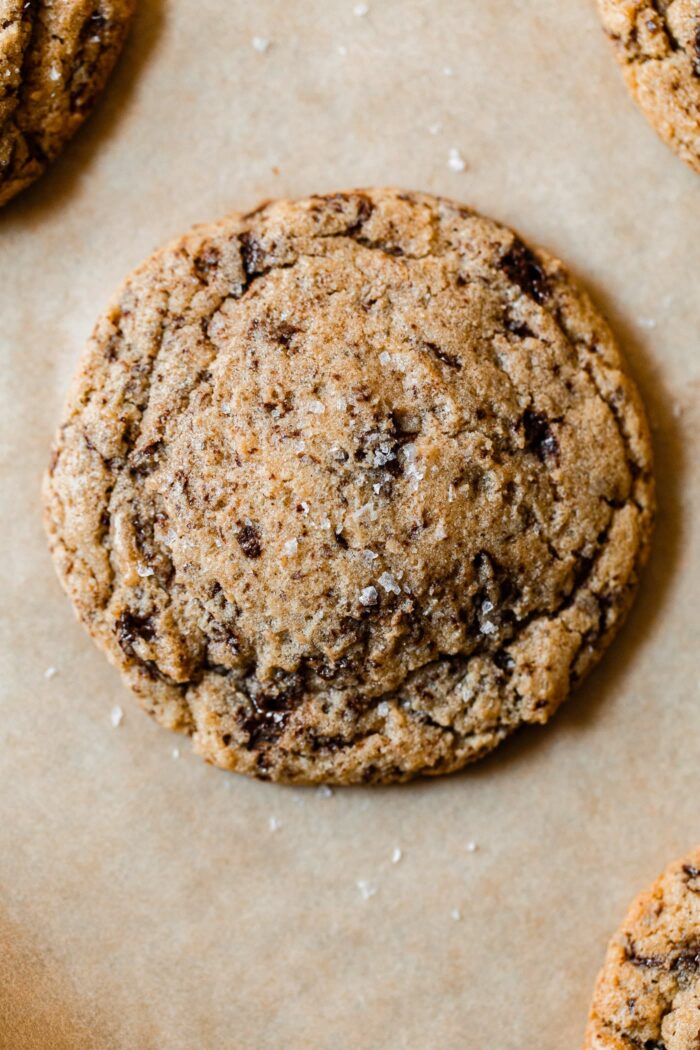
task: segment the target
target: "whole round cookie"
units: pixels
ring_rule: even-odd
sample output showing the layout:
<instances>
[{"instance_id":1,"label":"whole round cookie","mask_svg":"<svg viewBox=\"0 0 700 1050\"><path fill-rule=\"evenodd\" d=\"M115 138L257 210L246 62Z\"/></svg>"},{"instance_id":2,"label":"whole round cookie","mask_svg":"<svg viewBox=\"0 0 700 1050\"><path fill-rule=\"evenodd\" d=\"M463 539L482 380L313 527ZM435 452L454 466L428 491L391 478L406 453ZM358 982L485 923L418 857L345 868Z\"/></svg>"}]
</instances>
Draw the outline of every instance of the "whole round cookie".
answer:
<instances>
[{"instance_id":1,"label":"whole round cookie","mask_svg":"<svg viewBox=\"0 0 700 1050\"><path fill-rule=\"evenodd\" d=\"M160 723L193 734L196 750L214 764L270 779L294 781L387 781L453 770L489 751L521 723L545 722L609 642L628 608L650 537L653 501L649 442L643 411L608 328L557 260L527 248L513 232L451 201L392 190L370 190L273 203L195 230L149 259L133 274L94 331L59 435L45 489L48 532L59 574L82 620Z\"/></svg>"},{"instance_id":2,"label":"whole round cookie","mask_svg":"<svg viewBox=\"0 0 700 1050\"><path fill-rule=\"evenodd\" d=\"M604 26L613 43L630 90L654 127L673 149L696 170L700 172L700 2L696 0L598 0Z\"/></svg>"},{"instance_id":3,"label":"whole round cookie","mask_svg":"<svg viewBox=\"0 0 700 1050\"><path fill-rule=\"evenodd\" d=\"M671 865L656 883L633 903L620 930L616 933L608 949L604 966L596 985L585 1042L585 1050L628 1050L633 1047L648 1050L696 1050L700 1045L700 849L696 849L689 857Z\"/></svg>"},{"instance_id":4,"label":"whole round cookie","mask_svg":"<svg viewBox=\"0 0 700 1050\"><path fill-rule=\"evenodd\" d=\"M0 206L36 179L57 155L88 114L110 73L123 44L136 0L0 0Z\"/></svg>"}]
</instances>

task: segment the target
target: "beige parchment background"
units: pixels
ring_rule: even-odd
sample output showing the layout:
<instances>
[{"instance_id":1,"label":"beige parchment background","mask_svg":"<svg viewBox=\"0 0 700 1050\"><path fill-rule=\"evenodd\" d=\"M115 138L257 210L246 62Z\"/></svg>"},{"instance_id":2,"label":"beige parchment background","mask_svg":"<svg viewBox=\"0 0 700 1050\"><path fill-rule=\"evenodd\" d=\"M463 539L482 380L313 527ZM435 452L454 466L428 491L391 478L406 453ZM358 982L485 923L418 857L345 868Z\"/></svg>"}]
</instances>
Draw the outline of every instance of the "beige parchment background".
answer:
<instances>
[{"instance_id":1,"label":"beige parchment background","mask_svg":"<svg viewBox=\"0 0 700 1050\"><path fill-rule=\"evenodd\" d=\"M131 41L100 108L49 175L0 214L0 574L0 1047L4 1050L196 1050L471 1048L561 1050L580 1046L592 986L607 940L629 901L673 857L700 841L699 490L700 354L700 180L662 145L628 98L590 0L373 0L365 17L353 14L354 0L142 0ZM336 790L333 796L251 782L212 770L143 715L75 621L54 577L39 521L38 487L68 382L93 322L121 278L152 249L191 225L272 197L387 183L451 195L511 224L570 263L612 321L644 393L654 430L661 509L654 552L634 614L604 663L547 728L523 732L486 761L457 777L392 789ZM447 167L451 147L467 162L463 173ZM109 720L115 703L126 712L118 729ZM272 41L265 54L251 46L256 34ZM377 892L364 900L357 880L369 881Z\"/></svg>"}]
</instances>

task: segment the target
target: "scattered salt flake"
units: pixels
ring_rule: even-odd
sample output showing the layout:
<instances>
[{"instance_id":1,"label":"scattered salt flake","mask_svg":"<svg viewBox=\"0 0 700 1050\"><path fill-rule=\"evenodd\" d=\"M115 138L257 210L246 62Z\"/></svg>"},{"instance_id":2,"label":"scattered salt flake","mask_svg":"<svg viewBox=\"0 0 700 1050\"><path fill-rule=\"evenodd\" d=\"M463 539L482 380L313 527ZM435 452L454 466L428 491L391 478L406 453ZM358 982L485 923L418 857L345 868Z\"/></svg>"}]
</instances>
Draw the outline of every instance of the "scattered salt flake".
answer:
<instances>
[{"instance_id":1,"label":"scattered salt flake","mask_svg":"<svg viewBox=\"0 0 700 1050\"><path fill-rule=\"evenodd\" d=\"M378 513L372 502L368 502L353 512L353 517L355 521L366 514L372 522L376 521L378 517Z\"/></svg>"},{"instance_id":2,"label":"scattered salt flake","mask_svg":"<svg viewBox=\"0 0 700 1050\"><path fill-rule=\"evenodd\" d=\"M58 674L58 669L53 666L49 666L44 672L44 676L48 681L54 677Z\"/></svg>"},{"instance_id":3,"label":"scattered salt flake","mask_svg":"<svg viewBox=\"0 0 700 1050\"><path fill-rule=\"evenodd\" d=\"M111 722L113 727L118 727L122 723L124 715L123 711L121 707L117 705L112 708L110 716Z\"/></svg>"},{"instance_id":4,"label":"scattered salt flake","mask_svg":"<svg viewBox=\"0 0 700 1050\"><path fill-rule=\"evenodd\" d=\"M390 352L386 351L382 351L379 355L379 360L382 365L386 367L391 364L392 356Z\"/></svg>"},{"instance_id":5,"label":"scattered salt flake","mask_svg":"<svg viewBox=\"0 0 700 1050\"><path fill-rule=\"evenodd\" d=\"M466 167L466 163L460 152L457 148L454 147L449 150L447 164L451 171L458 172L463 172Z\"/></svg>"},{"instance_id":6,"label":"scattered salt flake","mask_svg":"<svg viewBox=\"0 0 700 1050\"><path fill-rule=\"evenodd\" d=\"M150 577L154 575L154 570L151 568L142 564L143 563L137 563L137 572L138 576L142 578L146 578Z\"/></svg>"},{"instance_id":7,"label":"scattered salt flake","mask_svg":"<svg viewBox=\"0 0 700 1050\"><path fill-rule=\"evenodd\" d=\"M367 15L369 11L369 5L366 3L358 3L354 6L353 11L354 15L358 17L363 17Z\"/></svg>"},{"instance_id":8,"label":"scattered salt flake","mask_svg":"<svg viewBox=\"0 0 700 1050\"><path fill-rule=\"evenodd\" d=\"M385 591L393 593L397 595L401 593L401 589L397 582L391 574L387 572L383 572L379 578L378 581Z\"/></svg>"},{"instance_id":9,"label":"scattered salt flake","mask_svg":"<svg viewBox=\"0 0 700 1050\"><path fill-rule=\"evenodd\" d=\"M344 397L340 397L336 399L336 406L338 410L343 411L347 408L347 401Z\"/></svg>"},{"instance_id":10,"label":"scattered salt flake","mask_svg":"<svg viewBox=\"0 0 700 1050\"><path fill-rule=\"evenodd\" d=\"M308 406L309 411L313 414L319 415L324 414L326 410L324 405L321 401L317 400L312 400Z\"/></svg>"},{"instance_id":11,"label":"scattered salt flake","mask_svg":"<svg viewBox=\"0 0 700 1050\"><path fill-rule=\"evenodd\" d=\"M276 816L271 816L268 822L270 831L274 832L280 829L281 824Z\"/></svg>"},{"instance_id":12,"label":"scattered salt flake","mask_svg":"<svg viewBox=\"0 0 700 1050\"><path fill-rule=\"evenodd\" d=\"M374 586L369 586L360 591L359 600L360 604L366 607L373 606L378 603L378 592Z\"/></svg>"},{"instance_id":13,"label":"scattered salt flake","mask_svg":"<svg viewBox=\"0 0 700 1050\"><path fill-rule=\"evenodd\" d=\"M328 799L333 796L333 790L329 785L323 784L317 788L317 793L321 798Z\"/></svg>"},{"instance_id":14,"label":"scattered salt flake","mask_svg":"<svg viewBox=\"0 0 700 1050\"><path fill-rule=\"evenodd\" d=\"M231 414L231 408L230 404L226 403L222 403L221 408L221 413L227 416Z\"/></svg>"},{"instance_id":15,"label":"scattered salt flake","mask_svg":"<svg viewBox=\"0 0 700 1050\"><path fill-rule=\"evenodd\" d=\"M361 879L356 884L361 896L363 900L367 900L375 895L377 891L377 887L372 883L367 880Z\"/></svg>"},{"instance_id":16,"label":"scattered salt flake","mask_svg":"<svg viewBox=\"0 0 700 1050\"><path fill-rule=\"evenodd\" d=\"M298 542L296 538L294 538L289 540L284 544L283 549L284 554L288 556L292 556L297 552L298 548Z\"/></svg>"},{"instance_id":17,"label":"scattered salt flake","mask_svg":"<svg viewBox=\"0 0 700 1050\"><path fill-rule=\"evenodd\" d=\"M309 512L309 505L306 501L301 501L299 505L301 506L302 510L302 511L306 516Z\"/></svg>"},{"instance_id":18,"label":"scattered salt flake","mask_svg":"<svg viewBox=\"0 0 700 1050\"><path fill-rule=\"evenodd\" d=\"M450 914L452 919L455 921L461 921L461 911L456 908L451 910Z\"/></svg>"},{"instance_id":19,"label":"scattered salt flake","mask_svg":"<svg viewBox=\"0 0 700 1050\"><path fill-rule=\"evenodd\" d=\"M378 555L373 551L369 549L364 549L362 552L362 556L367 562L371 563L378 558Z\"/></svg>"},{"instance_id":20,"label":"scattered salt flake","mask_svg":"<svg viewBox=\"0 0 700 1050\"><path fill-rule=\"evenodd\" d=\"M377 706L377 712L380 717L387 717L390 711L390 707L389 702L383 701Z\"/></svg>"},{"instance_id":21,"label":"scattered salt flake","mask_svg":"<svg viewBox=\"0 0 700 1050\"><path fill-rule=\"evenodd\" d=\"M491 621L485 620L480 629L482 634L488 635L492 635L497 633L497 626Z\"/></svg>"},{"instance_id":22,"label":"scattered salt flake","mask_svg":"<svg viewBox=\"0 0 700 1050\"><path fill-rule=\"evenodd\" d=\"M443 540L447 538L447 532L444 523L441 519L438 523L435 530L435 538L438 540Z\"/></svg>"},{"instance_id":23,"label":"scattered salt flake","mask_svg":"<svg viewBox=\"0 0 700 1050\"><path fill-rule=\"evenodd\" d=\"M297 441L295 445L295 450L299 453L303 453L306 449L306 442L302 439Z\"/></svg>"},{"instance_id":24,"label":"scattered salt flake","mask_svg":"<svg viewBox=\"0 0 700 1050\"><path fill-rule=\"evenodd\" d=\"M321 529L325 531L330 531L331 527L330 518L326 517L321 520L320 525Z\"/></svg>"},{"instance_id":25,"label":"scattered salt flake","mask_svg":"<svg viewBox=\"0 0 700 1050\"><path fill-rule=\"evenodd\" d=\"M488 614L490 612L494 609L494 605L490 600L486 600L482 602L481 609L484 614Z\"/></svg>"},{"instance_id":26,"label":"scattered salt flake","mask_svg":"<svg viewBox=\"0 0 700 1050\"><path fill-rule=\"evenodd\" d=\"M454 72L453 68L451 66L447 65L443 67L443 74L444 76L449 77L453 76Z\"/></svg>"},{"instance_id":27,"label":"scattered salt flake","mask_svg":"<svg viewBox=\"0 0 700 1050\"><path fill-rule=\"evenodd\" d=\"M55 67L52 67L49 72L49 79L54 82L57 82L60 78L61 75L59 69Z\"/></svg>"},{"instance_id":28,"label":"scattered salt flake","mask_svg":"<svg viewBox=\"0 0 700 1050\"><path fill-rule=\"evenodd\" d=\"M450 484L448 490L448 502L450 503L454 502L455 498L455 489L453 484Z\"/></svg>"},{"instance_id":29,"label":"scattered salt flake","mask_svg":"<svg viewBox=\"0 0 700 1050\"><path fill-rule=\"evenodd\" d=\"M268 51L270 46L270 42L267 38L260 36L254 36L252 39L252 45L254 49L260 53L264 53Z\"/></svg>"},{"instance_id":30,"label":"scattered salt flake","mask_svg":"<svg viewBox=\"0 0 700 1050\"><path fill-rule=\"evenodd\" d=\"M341 44L337 46L337 53L342 56L346 56L348 52L348 50L346 46Z\"/></svg>"},{"instance_id":31,"label":"scattered salt flake","mask_svg":"<svg viewBox=\"0 0 700 1050\"><path fill-rule=\"evenodd\" d=\"M468 852L473 853L478 850L478 845L475 841L471 840L467 843L466 848Z\"/></svg>"},{"instance_id":32,"label":"scattered salt flake","mask_svg":"<svg viewBox=\"0 0 700 1050\"><path fill-rule=\"evenodd\" d=\"M437 135L441 131L443 126L442 122L438 121L428 126L428 132L432 135Z\"/></svg>"},{"instance_id":33,"label":"scattered salt flake","mask_svg":"<svg viewBox=\"0 0 700 1050\"><path fill-rule=\"evenodd\" d=\"M391 862L394 864L398 864L401 860L403 855L401 848L397 847L392 851Z\"/></svg>"},{"instance_id":34,"label":"scattered salt flake","mask_svg":"<svg viewBox=\"0 0 700 1050\"><path fill-rule=\"evenodd\" d=\"M174 747L176 748L173 748L171 753L173 759L179 759L180 757L180 750L178 747Z\"/></svg>"},{"instance_id":35,"label":"scattered salt flake","mask_svg":"<svg viewBox=\"0 0 700 1050\"><path fill-rule=\"evenodd\" d=\"M381 490L382 486L381 483L377 483L373 484L373 490L375 494L379 494Z\"/></svg>"}]
</instances>

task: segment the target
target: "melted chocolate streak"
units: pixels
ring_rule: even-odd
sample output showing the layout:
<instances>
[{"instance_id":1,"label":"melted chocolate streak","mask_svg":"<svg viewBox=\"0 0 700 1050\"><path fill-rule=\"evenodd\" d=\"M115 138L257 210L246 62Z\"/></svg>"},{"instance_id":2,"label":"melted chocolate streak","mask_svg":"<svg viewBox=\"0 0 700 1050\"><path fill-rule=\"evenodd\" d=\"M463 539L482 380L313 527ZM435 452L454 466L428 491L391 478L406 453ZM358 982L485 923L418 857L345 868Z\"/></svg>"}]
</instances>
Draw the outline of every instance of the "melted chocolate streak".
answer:
<instances>
[{"instance_id":1,"label":"melted chocolate streak","mask_svg":"<svg viewBox=\"0 0 700 1050\"><path fill-rule=\"evenodd\" d=\"M271 694L251 689L243 676L235 682L235 689L248 697L252 716L242 724L249 736L248 749L274 741L282 734L291 711L301 702L310 670L303 666L292 689L274 689ZM534 254L516 239L501 263L508 277L536 301L544 303L550 294L549 283ZM126 654L137 661L148 676L166 683L186 697L187 690L200 682L207 672L238 678L239 673L209 665L205 658L197 673L188 682L178 683L164 675L152 662L139 659L132 646L139 634L138 619L131 617L127 631L121 619L116 626L117 638ZM258 281L274 269L293 267L298 260L282 264L268 263L260 242L249 232L239 235L245 280L239 292L223 297L216 309L228 298L242 299ZM509 642L537 618L554 619L573 604L580 589L586 585L595 567L596 559L584 559L579 552L579 570L570 591L553 611L534 610L522 619L513 619ZM407 682L434 666L449 664L456 674L463 672L472 659L489 653L503 679L508 680L514 664L502 648L493 653L487 644L478 645L467 657L439 653L435 659L411 674ZM348 237L368 248L385 251L383 246L364 237L361 229L375 207L369 199L360 196L359 218L342 231L329 236ZM553 439L544 420L531 414L523 423L541 459L553 450ZM120 458L105 463L116 478L105 494L109 502L118 472L127 469L134 471L131 454L138 445L139 430L134 425L125 436L125 450ZM160 332L142 385L145 395L133 405L142 418L147 407L151 376L155 367L170 311L166 306L161 313ZM599 625L583 635L571 663L574 672L582 651L606 631L608 601L599 597L600 609ZM587 368L599 397L607 404L614 416L627 451L628 462L633 476L639 473L621 423L618 409L604 397L596 382L592 369ZM457 737L463 736L457 730L434 721L426 712L404 709L422 722ZM193 266L202 281L216 265L216 259L193 260ZM334 746L350 747L369 734L333 742ZM577 340L567 329L563 317L556 316L562 331L569 342ZM112 507L108 507L102 538L109 536ZM598 537L598 553L604 547L608 534L608 528ZM495 733L509 731L509 725L497 723L492 727ZM203 371L207 370L216 355L216 348L211 344L211 356ZM188 401L200 378L195 377ZM520 694L514 689L516 700L521 701ZM375 697L376 704L387 697ZM252 664L250 670L254 676L256 667ZM401 696L399 690L390 696Z\"/></svg>"}]
</instances>

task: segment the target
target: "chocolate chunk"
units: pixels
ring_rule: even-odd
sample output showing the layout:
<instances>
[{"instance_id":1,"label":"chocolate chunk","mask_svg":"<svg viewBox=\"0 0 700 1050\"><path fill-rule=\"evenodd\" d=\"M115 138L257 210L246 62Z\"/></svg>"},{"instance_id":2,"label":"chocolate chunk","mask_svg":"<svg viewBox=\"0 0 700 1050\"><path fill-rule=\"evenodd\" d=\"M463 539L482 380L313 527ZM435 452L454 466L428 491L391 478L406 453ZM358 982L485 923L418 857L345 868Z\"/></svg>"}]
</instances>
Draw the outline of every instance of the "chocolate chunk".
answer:
<instances>
[{"instance_id":1,"label":"chocolate chunk","mask_svg":"<svg viewBox=\"0 0 700 1050\"><path fill-rule=\"evenodd\" d=\"M152 617L139 615L125 609L120 615L116 623L117 640L123 651L128 655L134 655L133 646L137 639L148 641L152 640L155 635L155 629Z\"/></svg>"},{"instance_id":2,"label":"chocolate chunk","mask_svg":"<svg viewBox=\"0 0 700 1050\"><path fill-rule=\"evenodd\" d=\"M549 294L549 289L546 276L536 257L519 239L515 239L510 250L501 260L501 266L511 281L517 285L525 293L541 304L545 302Z\"/></svg>"},{"instance_id":3,"label":"chocolate chunk","mask_svg":"<svg viewBox=\"0 0 700 1050\"><path fill-rule=\"evenodd\" d=\"M236 533L236 538L243 552L248 558L255 559L261 556L262 550L260 539L260 533L257 527L252 524L246 524Z\"/></svg>"},{"instance_id":4,"label":"chocolate chunk","mask_svg":"<svg viewBox=\"0 0 700 1050\"><path fill-rule=\"evenodd\" d=\"M547 457L556 455L559 451L559 446L557 440L550 427L549 422L543 414L527 409L522 418L522 423L524 430L527 450L535 454L542 462Z\"/></svg>"}]
</instances>

